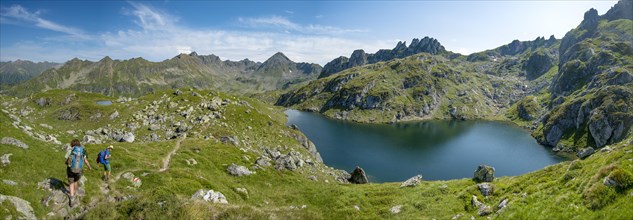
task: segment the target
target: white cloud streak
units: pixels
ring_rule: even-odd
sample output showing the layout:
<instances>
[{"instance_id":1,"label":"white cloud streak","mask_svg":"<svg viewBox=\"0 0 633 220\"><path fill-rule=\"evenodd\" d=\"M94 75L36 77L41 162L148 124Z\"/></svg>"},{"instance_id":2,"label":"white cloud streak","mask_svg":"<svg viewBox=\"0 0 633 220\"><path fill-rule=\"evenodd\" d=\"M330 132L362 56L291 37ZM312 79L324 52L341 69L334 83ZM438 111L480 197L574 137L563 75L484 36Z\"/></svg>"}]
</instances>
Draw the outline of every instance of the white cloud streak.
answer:
<instances>
[{"instance_id":1,"label":"white cloud streak","mask_svg":"<svg viewBox=\"0 0 633 220\"><path fill-rule=\"evenodd\" d=\"M2 23L12 23L14 24L22 22L34 25L34 26L45 29L63 33L67 34L79 39L87 39L90 37L85 34L80 30L72 27L68 27L45 19L40 16L41 12L40 11L32 12L29 11L25 8L19 5L14 5L5 9L4 7L0 9L0 16Z\"/></svg>"},{"instance_id":2,"label":"white cloud streak","mask_svg":"<svg viewBox=\"0 0 633 220\"><path fill-rule=\"evenodd\" d=\"M247 18L242 17L238 18L238 22L242 23L242 24L252 28L260 29L281 28L282 31L294 31L299 33L308 34L331 35L338 35L350 33L362 33L367 32L367 30L355 29L346 29L330 26L319 25L315 24L303 25L298 24L291 21L285 17L279 16L271 16L267 17Z\"/></svg>"},{"instance_id":3,"label":"white cloud streak","mask_svg":"<svg viewBox=\"0 0 633 220\"><path fill-rule=\"evenodd\" d=\"M75 57L82 59L98 60L107 55L116 59L127 59L135 57L141 57L153 61L160 61L171 58L180 53L195 51L199 54L215 54L226 60L239 60L247 58L256 61L264 61L277 52L282 52L295 62L314 62L322 65L339 56L349 56L354 49L364 49L368 52L374 52L382 48L391 48L398 41L392 40L361 40L345 38L336 35L349 31L335 27L316 25L299 25L283 17L253 18L241 18L240 22L244 24L261 25L284 28L303 33L322 33L312 35L253 29L245 31L198 29L187 28L176 24L177 18L168 14L139 3L130 3L133 9L123 12L127 15L131 16L139 28L96 34L90 46L69 43L61 46L44 42L22 42L3 49L0 59L4 60L27 59L38 61L48 61L63 62ZM67 33L82 33L70 28ZM27 13L25 15L34 16L38 13Z\"/></svg>"}]
</instances>

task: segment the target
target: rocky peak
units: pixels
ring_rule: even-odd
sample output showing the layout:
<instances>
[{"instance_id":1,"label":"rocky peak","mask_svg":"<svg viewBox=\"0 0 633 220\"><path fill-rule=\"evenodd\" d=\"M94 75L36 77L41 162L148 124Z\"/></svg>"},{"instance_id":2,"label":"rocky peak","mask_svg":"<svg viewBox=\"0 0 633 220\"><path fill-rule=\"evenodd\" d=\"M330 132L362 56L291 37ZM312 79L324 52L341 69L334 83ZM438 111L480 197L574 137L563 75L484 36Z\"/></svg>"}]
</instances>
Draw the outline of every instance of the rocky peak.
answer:
<instances>
[{"instance_id":1,"label":"rocky peak","mask_svg":"<svg viewBox=\"0 0 633 220\"><path fill-rule=\"evenodd\" d=\"M424 52L426 53L435 54L441 53L446 51L445 49L435 38L425 37L422 40L415 38L407 48L406 41L399 41L393 50L386 49L382 49L373 54L368 54L361 50L355 50L349 59L345 57L340 57L333 60L326 64L323 68L319 78L323 78L338 72L357 66L391 60L394 59L401 58Z\"/></svg>"},{"instance_id":2,"label":"rocky peak","mask_svg":"<svg viewBox=\"0 0 633 220\"><path fill-rule=\"evenodd\" d=\"M353 52L349 60L349 65L348 63L349 68L362 65L367 64L367 55L364 50L360 49L358 49Z\"/></svg>"},{"instance_id":3,"label":"rocky peak","mask_svg":"<svg viewBox=\"0 0 633 220\"><path fill-rule=\"evenodd\" d=\"M266 61L263 63L270 62L292 62L286 55L281 52L277 52Z\"/></svg>"},{"instance_id":4,"label":"rocky peak","mask_svg":"<svg viewBox=\"0 0 633 220\"><path fill-rule=\"evenodd\" d=\"M190 53L189 56L196 57L194 56L198 56L198 54L194 51Z\"/></svg>"},{"instance_id":5,"label":"rocky peak","mask_svg":"<svg viewBox=\"0 0 633 220\"><path fill-rule=\"evenodd\" d=\"M394 51L403 51L407 49L406 42L407 41L402 42L404 41L399 41L396 46L393 50Z\"/></svg>"},{"instance_id":6,"label":"rocky peak","mask_svg":"<svg viewBox=\"0 0 633 220\"><path fill-rule=\"evenodd\" d=\"M113 60L108 56L106 56L103 58L98 62L112 62Z\"/></svg>"},{"instance_id":7,"label":"rocky peak","mask_svg":"<svg viewBox=\"0 0 633 220\"><path fill-rule=\"evenodd\" d=\"M582 22L580 26L583 28L588 29L595 29L593 28L597 27L598 21L600 17L598 14L597 10L593 8L591 8L591 9L584 13L584 19Z\"/></svg>"},{"instance_id":8,"label":"rocky peak","mask_svg":"<svg viewBox=\"0 0 633 220\"><path fill-rule=\"evenodd\" d=\"M602 17L610 21L613 20L622 19L626 19L633 20L633 1L629 0L621 0L617 3L608 11Z\"/></svg>"}]
</instances>

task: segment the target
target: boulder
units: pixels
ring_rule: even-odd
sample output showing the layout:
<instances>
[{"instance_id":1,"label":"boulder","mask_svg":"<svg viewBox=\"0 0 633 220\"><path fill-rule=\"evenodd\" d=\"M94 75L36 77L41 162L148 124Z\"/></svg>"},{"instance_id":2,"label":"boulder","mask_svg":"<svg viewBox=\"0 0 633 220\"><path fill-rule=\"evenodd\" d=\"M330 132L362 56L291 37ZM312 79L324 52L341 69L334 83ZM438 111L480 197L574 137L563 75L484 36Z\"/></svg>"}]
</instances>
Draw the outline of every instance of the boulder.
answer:
<instances>
[{"instance_id":1,"label":"boulder","mask_svg":"<svg viewBox=\"0 0 633 220\"><path fill-rule=\"evenodd\" d=\"M269 166L271 165L270 162L272 160L267 157L263 157L263 156L257 159L255 163L260 166Z\"/></svg>"},{"instance_id":2,"label":"boulder","mask_svg":"<svg viewBox=\"0 0 633 220\"><path fill-rule=\"evenodd\" d=\"M18 185L17 184L17 182L10 180L3 180L3 183L7 185L14 186Z\"/></svg>"},{"instance_id":3,"label":"boulder","mask_svg":"<svg viewBox=\"0 0 633 220\"><path fill-rule=\"evenodd\" d=\"M11 145L25 149L28 149L29 147L29 146L21 141L14 138L8 137L4 137L0 140L0 144L4 144Z\"/></svg>"},{"instance_id":4,"label":"boulder","mask_svg":"<svg viewBox=\"0 0 633 220\"><path fill-rule=\"evenodd\" d=\"M220 136L220 141L225 144L231 143L231 144L235 146L239 146L239 142L236 137L230 136L222 136L221 138Z\"/></svg>"},{"instance_id":5,"label":"boulder","mask_svg":"<svg viewBox=\"0 0 633 220\"><path fill-rule=\"evenodd\" d=\"M474 173L474 180L477 182L492 182L494 179L494 174L495 170L494 167L489 166L485 165L479 165L477 169Z\"/></svg>"},{"instance_id":6,"label":"boulder","mask_svg":"<svg viewBox=\"0 0 633 220\"><path fill-rule=\"evenodd\" d=\"M148 130L153 131L158 130L160 129L160 125L156 124L151 124L148 129Z\"/></svg>"},{"instance_id":7,"label":"boulder","mask_svg":"<svg viewBox=\"0 0 633 220\"><path fill-rule=\"evenodd\" d=\"M127 142L131 143L134 142L135 138L134 134L131 132L127 132L120 136L121 137L117 140L120 142Z\"/></svg>"},{"instance_id":8,"label":"boulder","mask_svg":"<svg viewBox=\"0 0 633 220\"><path fill-rule=\"evenodd\" d=\"M350 179L349 177L349 182L356 184L364 184L368 183L368 180L365 171L361 168L357 166L354 170L354 171L350 173L351 175Z\"/></svg>"},{"instance_id":9,"label":"boulder","mask_svg":"<svg viewBox=\"0 0 633 220\"><path fill-rule=\"evenodd\" d=\"M253 172L249 170L245 167L243 166L239 166L233 163L227 169L227 171L231 174L235 176L247 176L253 174Z\"/></svg>"},{"instance_id":10,"label":"boulder","mask_svg":"<svg viewBox=\"0 0 633 220\"><path fill-rule=\"evenodd\" d=\"M396 205L398 206L394 206L390 208L390 212L393 214L397 214L401 212L402 206L403 205Z\"/></svg>"},{"instance_id":11,"label":"boulder","mask_svg":"<svg viewBox=\"0 0 633 220\"><path fill-rule=\"evenodd\" d=\"M483 196L487 196L493 194L494 190L494 185L490 183L481 183L476 185L478 186L478 187Z\"/></svg>"},{"instance_id":12,"label":"boulder","mask_svg":"<svg viewBox=\"0 0 633 220\"><path fill-rule=\"evenodd\" d=\"M119 112L117 111L114 112L109 116L110 120L114 120L115 119L119 116Z\"/></svg>"},{"instance_id":13,"label":"boulder","mask_svg":"<svg viewBox=\"0 0 633 220\"><path fill-rule=\"evenodd\" d=\"M50 105L50 101L48 99L41 97L43 98L40 98L35 101L40 107L44 107L45 106Z\"/></svg>"},{"instance_id":14,"label":"boulder","mask_svg":"<svg viewBox=\"0 0 633 220\"><path fill-rule=\"evenodd\" d=\"M594 148L590 147L586 147L588 148L584 148L578 151L577 156L581 159L583 159L589 156L595 152Z\"/></svg>"},{"instance_id":15,"label":"boulder","mask_svg":"<svg viewBox=\"0 0 633 220\"><path fill-rule=\"evenodd\" d=\"M23 215L25 219L36 219L36 217L34 211L29 202L23 199L16 197L12 196L8 196L0 194L0 204L5 203L3 202L8 201L12 203L15 208L15 210Z\"/></svg>"},{"instance_id":16,"label":"boulder","mask_svg":"<svg viewBox=\"0 0 633 220\"><path fill-rule=\"evenodd\" d=\"M422 176L421 175L417 175L403 182L400 186L401 188L404 187L414 187L420 184L422 180Z\"/></svg>"},{"instance_id":17,"label":"boulder","mask_svg":"<svg viewBox=\"0 0 633 220\"><path fill-rule=\"evenodd\" d=\"M208 202L217 203L228 204L228 201L227 201L225 196L220 192L216 192L213 190L208 190L200 189L193 194L191 199L194 200L199 200L197 199L203 200Z\"/></svg>"},{"instance_id":18,"label":"boulder","mask_svg":"<svg viewBox=\"0 0 633 220\"><path fill-rule=\"evenodd\" d=\"M471 200L471 204L473 208L477 208L478 210L478 215L483 216L487 215L492 213L492 208L489 206L479 201L475 195L473 195Z\"/></svg>"},{"instance_id":19,"label":"boulder","mask_svg":"<svg viewBox=\"0 0 633 220\"><path fill-rule=\"evenodd\" d=\"M501 212L505 207L507 207L509 200L507 198L503 198L505 199L502 199L497 207L498 209L497 214Z\"/></svg>"},{"instance_id":20,"label":"boulder","mask_svg":"<svg viewBox=\"0 0 633 220\"><path fill-rule=\"evenodd\" d=\"M12 156L12 153L7 153L9 154L5 154L0 157L0 160L3 166L5 166L9 165L11 161L10 160L10 156Z\"/></svg>"}]
</instances>

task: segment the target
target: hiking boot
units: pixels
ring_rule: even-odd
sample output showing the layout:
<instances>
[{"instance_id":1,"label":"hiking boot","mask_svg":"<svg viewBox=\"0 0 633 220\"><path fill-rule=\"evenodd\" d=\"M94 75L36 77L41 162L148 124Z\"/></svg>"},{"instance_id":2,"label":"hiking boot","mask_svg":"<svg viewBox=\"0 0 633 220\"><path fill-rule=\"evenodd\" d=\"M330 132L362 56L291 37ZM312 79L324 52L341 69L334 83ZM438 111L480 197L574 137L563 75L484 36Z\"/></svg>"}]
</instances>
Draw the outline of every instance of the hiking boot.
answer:
<instances>
[{"instance_id":1,"label":"hiking boot","mask_svg":"<svg viewBox=\"0 0 633 220\"><path fill-rule=\"evenodd\" d=\"M73 206L73 199L70 195L69 197L69 207L72 208Z\"/></svg>"}]
</instances>

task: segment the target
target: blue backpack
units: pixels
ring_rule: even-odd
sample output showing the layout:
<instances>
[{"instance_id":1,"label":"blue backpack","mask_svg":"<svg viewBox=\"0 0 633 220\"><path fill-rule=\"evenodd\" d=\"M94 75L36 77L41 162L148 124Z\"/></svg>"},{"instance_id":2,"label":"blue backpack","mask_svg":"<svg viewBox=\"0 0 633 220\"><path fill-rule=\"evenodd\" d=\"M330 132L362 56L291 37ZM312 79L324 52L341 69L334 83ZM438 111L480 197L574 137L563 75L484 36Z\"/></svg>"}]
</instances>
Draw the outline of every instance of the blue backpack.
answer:
<instances>
[{"instance_id":1,"label":"blue backpack","mask_svg":"<svg viewBox=\"0 0 633 220\"><path fill-rule=\"evenodd\" d=\"M83 147L81 146L74 146L69 156L70 164L70 169L72 173L81 173L82 171L84 161L85 151Z\"/></svg>"},{"instance_id":2,"label":"blue backpack","mask_svg":"<svg viewBox=\"0 0 633 220\"><path fill-rule=\"evenodd\" d=\"M103 150L99 152L97 158L96 162L102 164L106 163L105 162L105 158L104 160L105 154L105 150Z\"/></svg>"}]
</instances>

